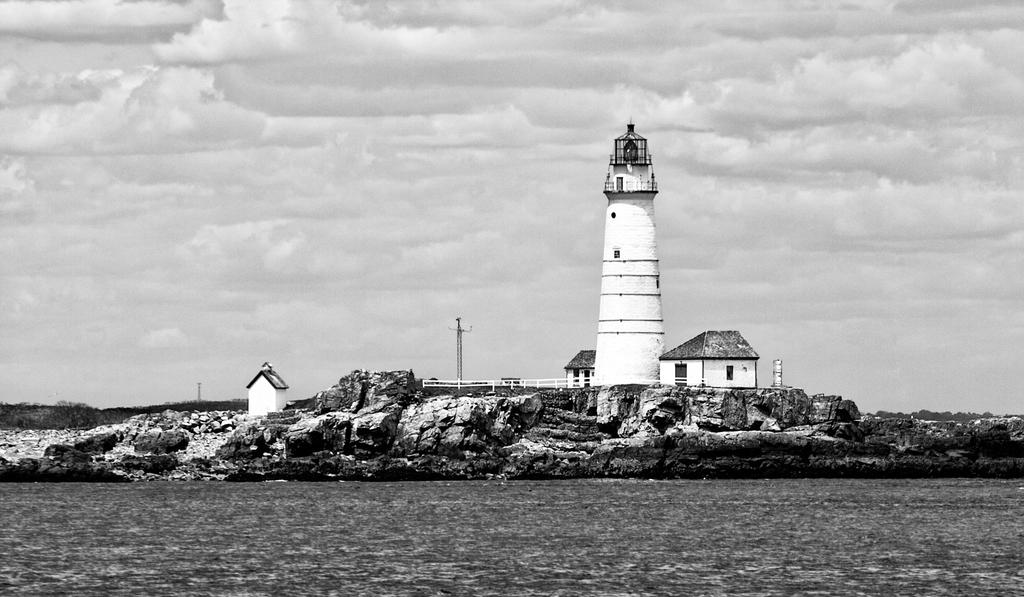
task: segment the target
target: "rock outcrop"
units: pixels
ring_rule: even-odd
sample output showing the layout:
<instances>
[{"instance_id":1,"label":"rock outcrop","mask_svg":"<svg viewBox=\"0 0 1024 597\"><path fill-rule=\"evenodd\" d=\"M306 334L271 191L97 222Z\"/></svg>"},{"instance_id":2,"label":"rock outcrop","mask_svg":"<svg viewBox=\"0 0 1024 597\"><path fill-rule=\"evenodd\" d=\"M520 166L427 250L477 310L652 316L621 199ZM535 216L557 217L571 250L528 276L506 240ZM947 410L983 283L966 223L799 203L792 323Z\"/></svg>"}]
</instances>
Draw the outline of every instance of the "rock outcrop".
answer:
<instances>
[{"instance_id":1,"label":"rock outcrop","mask_svg":"<svg viewBox=\"0 0 1024 597\"><path fill-rule=\"evenodd\" d=\"M309 405L317 414L332 411L372 411L384 405L398 404L403 405L414 396L416 389L416 381L412 371L376 371L356 370L341 378L337 384L320 392L313 397Z\"/></svg>"},{"instance_id":2,"label":"rock outcrop","mask_svg":"<svg viewBox=\"0 0 1024 597\"><path fill-rule=\"evenodd\" d=\"M123 424L82 432L0 432L0 480L145 480L149 479L308 480L352 479L369 480L618 477L673 478L833 476L895 477L952 476L1024 477L1024 419L1008 417L956 423L862 417L853 402L829 395L808 396L799 389L738 390L652 386L615 386L601 389L539 390L516 389L457 396L419 392L411 371L375 372L356 370L327 389L285 411L260 417L228 412L168 412L132 417Z\"/></svg>"},{"instance_id":3,"label":"rock outcrop","mask_svg":"<svg viewBox=\"0 0 1024 597\"><path fill-rule=\"evenodd\" d=\"M188 445L190 437L183 429L156 429L138 434L134 440L134 448L137 453L165 454L184 450Z\"/></svg>"},{"instance_id":4,"label":"rock outcrop","mask_svg":"<svg viewBox=\"0 0 1024 597\"><path fill-rule=\"evenodd\" d=\"M197 412L165 411L161 413L132 416L122 424L105 426L90 430L45 430L20 432L0 430L0 481L101 481L108 482L173 478L188 479L222 479L237 468L229 462L214 458L217 448L222 445L238 423L247 419L245 414L227 411Z\"/></svg>"},{"instance_id":5,"label":"rock outcrop","mask_svg":"<svg viewBox=\"0 0 1024 597\"><path fill-rule=\"evenodd\" d=\"M672 429L698 429L710 431L779 431L798 426L826 424L832 426L853 422L861 416L854 402L835 396L816 395L810 398L800 389L731 389L625 385L602 388L597 394L597 414L599 424L615 436L663 434Z\"/></svg>"}]
</instances>

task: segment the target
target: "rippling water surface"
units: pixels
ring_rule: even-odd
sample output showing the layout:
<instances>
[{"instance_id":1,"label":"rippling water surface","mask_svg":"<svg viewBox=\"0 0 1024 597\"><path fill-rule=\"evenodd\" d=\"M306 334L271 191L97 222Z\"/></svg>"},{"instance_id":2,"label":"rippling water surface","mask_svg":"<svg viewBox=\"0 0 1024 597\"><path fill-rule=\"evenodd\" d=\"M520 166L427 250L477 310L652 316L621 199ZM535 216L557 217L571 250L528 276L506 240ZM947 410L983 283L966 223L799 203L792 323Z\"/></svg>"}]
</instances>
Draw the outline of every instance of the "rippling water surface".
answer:
<instances>
[{"instance_id":1,"label":"rippling water surface","mask_svg":"<svg viewBox=\"0 0 1024 597\"><path fill-rule=\"evenodd\" d=\"M727 595L1024 595L1024 484L1020 480L951 480L581 481L382 483L156 483L125 485L79 484L0 484L0 594L35 595Z\"/></svg>"}]
</instances>

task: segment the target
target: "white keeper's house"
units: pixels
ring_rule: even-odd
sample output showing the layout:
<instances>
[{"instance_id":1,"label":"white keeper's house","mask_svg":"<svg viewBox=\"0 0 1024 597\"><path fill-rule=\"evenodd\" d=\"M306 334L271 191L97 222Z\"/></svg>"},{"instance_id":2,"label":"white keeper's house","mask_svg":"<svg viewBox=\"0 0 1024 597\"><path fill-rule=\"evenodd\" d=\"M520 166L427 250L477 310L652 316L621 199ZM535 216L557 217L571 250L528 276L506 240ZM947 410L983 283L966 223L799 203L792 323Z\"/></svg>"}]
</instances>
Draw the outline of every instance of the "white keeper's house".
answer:
<instances>
[{"instance_id":1,"label":"white keeper's house","mask_svg":"<svg viewBox=\"0 0 1024 597\"><path fill-rule=\"evenodd\" d=\"M248 408L249 414L258 415L265 415L270 412L277 412L283 409L287 401L286 392L289 386L278 373L274 371L272 365L266 361L254 378L247 384L248 394Z\"/></svg>"},{"instance_id":2,"label":"white keeper's house","mask_svg":"<svg viewBox=\"0 0 1024 597\"><path fill-rule=\"evenodd\" d=\"M594 367L596 356L596 350L580 350L564 367L567 383L567 387L590 387L591 385L594 372Z\"/></svg>"},{"instance_id":3,"label":"white keeper's house","mask_svg":"<svg viewBox=\"0 0 1024 597\"><path fill-rule=\"evenodd\" d=\"M662 384L671 385L702 386L734 388L757 388L757 362L760 357L738 331L706 331L660 356L660 380Z\"/></svg>"}]
</instances>

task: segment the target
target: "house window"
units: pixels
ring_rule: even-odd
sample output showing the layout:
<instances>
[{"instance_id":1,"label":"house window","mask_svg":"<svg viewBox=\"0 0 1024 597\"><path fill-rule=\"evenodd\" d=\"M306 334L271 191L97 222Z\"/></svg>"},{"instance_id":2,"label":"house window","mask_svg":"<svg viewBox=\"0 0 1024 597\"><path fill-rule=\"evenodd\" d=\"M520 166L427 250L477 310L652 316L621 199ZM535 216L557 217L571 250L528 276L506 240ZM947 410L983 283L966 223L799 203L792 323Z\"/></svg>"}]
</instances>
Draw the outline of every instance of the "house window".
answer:
<instances>
[{"instance_id":1,"label":"house window","mask_svg":"<svg viewBox=\"0 0 1024 597\"><path fill-rule=\"evenodd\" d=\"M726 380L731 381L734 379L734 366L730 365L726 365Z\"/></svg>"},{"instance_id":2,"label":"house window","mask_svg":"<svg viewBox=\"0 0 1024 597\"><path fill-rule=\"evenodd\" d=\"M613 252L613 258L615 259L619 259L620 257L620 250L618 249L614 249Z\"/></svg>"},{"instance_id":3,"label":"house window","mask_svg":"<svg viewBox=\"0 0 1024 597\"><path fill-rule=\"evenodd\" d=\"M687 376L687 364L683 363L677 363L675 366L675 382L678 383L682 382L685 383Z\"/></svg>"}]
</instances>

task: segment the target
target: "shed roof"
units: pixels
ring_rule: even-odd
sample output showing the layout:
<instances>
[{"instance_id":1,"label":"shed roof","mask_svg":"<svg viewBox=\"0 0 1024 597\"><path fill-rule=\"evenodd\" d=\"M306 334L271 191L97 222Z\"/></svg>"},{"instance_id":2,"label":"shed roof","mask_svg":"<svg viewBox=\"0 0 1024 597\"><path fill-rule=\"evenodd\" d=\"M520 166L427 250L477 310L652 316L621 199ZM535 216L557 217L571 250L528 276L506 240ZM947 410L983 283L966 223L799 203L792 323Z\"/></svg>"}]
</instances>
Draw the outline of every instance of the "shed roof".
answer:
<instances>
[{"instance_id":1,"label":"shed roof","mask_svg":"<svg viewBox=\"0 0 1024 597\"><path fill-rule=\"evenodd\" d=\"M569 362L564 368L565 369L593 368L595 363L596 355L596 350L580 350Z\"/></svg>"},{"instance_id":2,"label":"shed roof","mask_svg":"<svg viewBox=\"0 0 1024 597\"><path fill-rule=\"evenodd\" d=\"M269 383L276 389L288 389L288 385L278 373L273 370L272 366L268 363L264 363L261 369L247 385L246 388L251 388L261 376L266 378Z\"/></svg>"},{"instance_id":3,"label":"shed roof","mask_svg":"<svg viewBox=\"0 0 1024 597\"><path fill-rule=\"evenodd\" d=\"M729 330L727 331L706 331L700 334L662 355L660 360L699 359L756 359L760 357L738 331Z\"/></svg>"}]
</instances>

